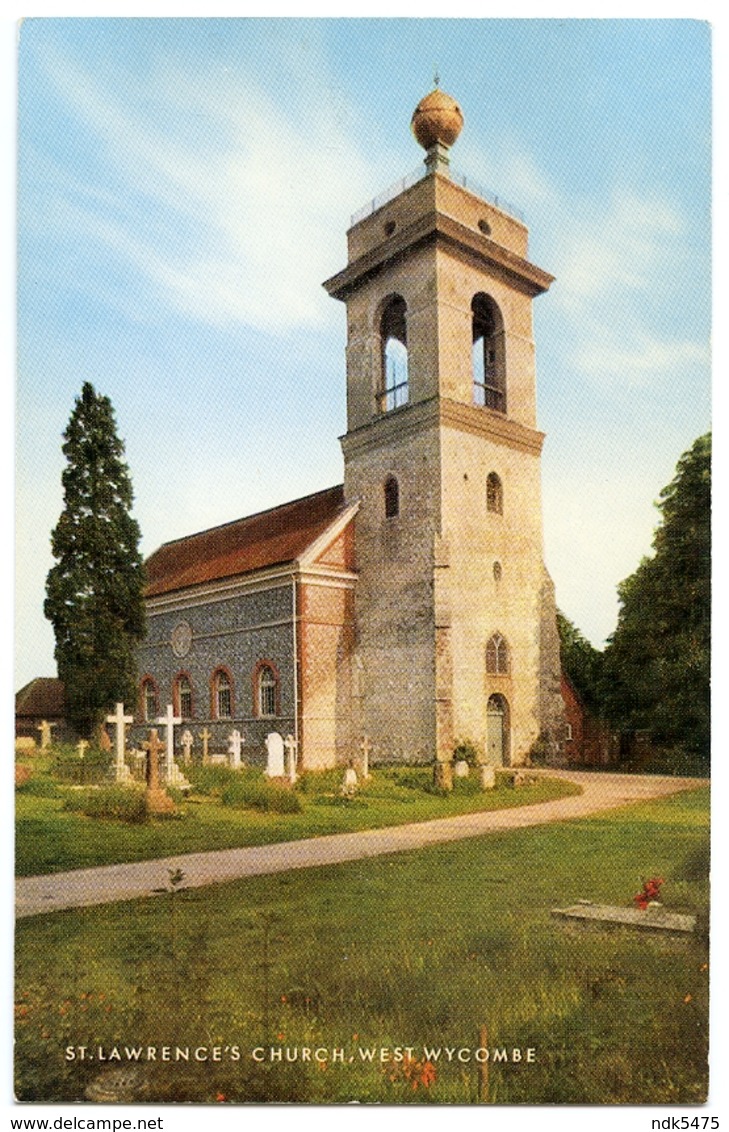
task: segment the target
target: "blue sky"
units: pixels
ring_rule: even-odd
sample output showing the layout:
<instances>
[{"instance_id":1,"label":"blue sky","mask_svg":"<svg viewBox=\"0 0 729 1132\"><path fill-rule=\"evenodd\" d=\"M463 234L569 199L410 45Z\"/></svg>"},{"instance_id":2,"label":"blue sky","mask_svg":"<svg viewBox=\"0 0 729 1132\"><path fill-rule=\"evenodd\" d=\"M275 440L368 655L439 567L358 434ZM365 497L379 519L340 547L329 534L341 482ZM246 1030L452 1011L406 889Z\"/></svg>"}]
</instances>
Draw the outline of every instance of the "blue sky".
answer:
<instances>
[{"instance_id":1,"label":"blue sky","mask_svg":"<svg viewBox=\"0 0 729 1132\"><path fill-rule=\"evenodd\" d=\"M463 107L466 121L452 164L523 210L530 229L530 258L558 278L534 306L540 427L547 433L543 462L545 553L560 607L597 646L614 629L617 586L648 552L658 515L653 505L682 452L709 426L709 353L710 33L707 23L687 20L230 20L30 19L20 35L16 686L54 670L52 630L41 615L51 531L61 510L61 434L85 380L112 398L133 479L145 554L164 541L342 481L339 435L345 430L344 307L327 297L320 283L344 265L349 214L420 163L423 154L408 131L412 109L432 85L433 68Z\"/></svg>"}]
</instances>

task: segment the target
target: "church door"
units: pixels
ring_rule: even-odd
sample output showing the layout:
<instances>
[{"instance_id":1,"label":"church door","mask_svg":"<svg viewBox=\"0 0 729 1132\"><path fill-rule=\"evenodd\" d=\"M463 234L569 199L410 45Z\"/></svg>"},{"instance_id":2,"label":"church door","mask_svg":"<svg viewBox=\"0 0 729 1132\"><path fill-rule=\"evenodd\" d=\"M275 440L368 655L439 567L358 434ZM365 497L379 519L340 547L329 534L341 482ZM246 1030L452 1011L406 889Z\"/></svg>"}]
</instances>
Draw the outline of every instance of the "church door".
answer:
<instances>
[{"instance_id":1,"label":"church door","mask_svg":"<svg viewBox=\"0 0 729 1132\"><path fill-rule=\"evenodd\" d=\"M488 761L493 765L500 766L509 765L507 737L507 709L506 702L501 695L495 694L489 697L487 708L487 749Z\"/></svg>"}]
</instances>

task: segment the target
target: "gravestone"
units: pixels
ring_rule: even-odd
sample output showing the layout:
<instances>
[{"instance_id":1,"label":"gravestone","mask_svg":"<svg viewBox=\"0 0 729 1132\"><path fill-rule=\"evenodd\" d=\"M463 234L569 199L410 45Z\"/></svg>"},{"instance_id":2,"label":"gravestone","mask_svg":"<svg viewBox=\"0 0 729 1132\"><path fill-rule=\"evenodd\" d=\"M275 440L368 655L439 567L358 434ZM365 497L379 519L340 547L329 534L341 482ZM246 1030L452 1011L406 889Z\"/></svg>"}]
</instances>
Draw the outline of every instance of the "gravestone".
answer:
<instances>
[{"instance_id":1,"label":"gravestone","mask_svg":"<svg viewBox=\"0 0 729 1132\"><path fill-rule=\"evenodd\" d=\"M288 772L290 781L293 786L297 777L296 769L297 763L297 752L298 744L293 735L288 734L284 743L288 758Z\"/></svg>"},{"instance_id":2,"label":"gravestone","mask_svg":"<svg viewBox=\"0 0 729 1132\"><path fill-rule=\"evenodd\" d=\"M110 752L112 748L111 740L105 726L103 725L99 728L98 737L98 745L100 749L105 752Z\"/></svg>"},{"instance_id":3,"label":"gravestone","mask_svg":"<svg viewBox=\"0 0 729 1132\"><path fill-rule=\"evenodd\" d=\"M363 780L368 780L370 776L369 773L369 755L372 748L367 735L365 733L360 744L360 748L362 756L361 763L361 775Z\"/></svg>"},{"instance_id":4,"label":"gravestone","mask_svg":"<svg viewBox=\"0 0 729 1132\"><path fill-rule=\"evenodd\" d=\"M115 760L111 769L111 777L118 783L127 783L133 780L131 772L125 761L125 748L126 724L134 723L133 716L124 716L124 704L117 701L115 714L106 717L106 722L115 724L116 728Z\"/></svg>"},{"instance_id":5,"label":"gravestone","mask_svg":"<svg viewBox=\"0 0 729 1132\"><path fill-rule=\"evenodd\" d=\"M358 784L357 774L351 762L345 771L341 789L342 795L346 797L352 797L356 792Z\"/></svg>"},{"instance_id":6,"label":"gravestone","mask_svg":"<svg viewBox=\"0 0 729 1132\"><path fill-rule=\"evenodd\" d=\"M495 767L491 765L481 765L479 768L480 790L493 790L496 785L496 776Z\"/></svg>"},{"instance_id":7,"label":"gravestone","mask_svg":"<svg viewBox=\"0 0 729 1132\"><path fill-rule=\"evenodd\" d=\"M194 743L194 739L192 734L189 729L186 729L181 737L180 744L183 750L183 761L184 765L189 766L192 760L191 753L191 749Z\"/></svg>"},{"instance_id":8,"label":"gravestone","mask_svg":"<svg viewBox=\"0 0 729 1132\"><path fill-rule=\"evenodd\" d=\"M595 904L588 901L580 901L576 904L565 908L552 909L552 915L558 918L585 923L593 923L601 926L612 925L632 927L645 931L673 933L678 934L690 934L696 929L696 916L669 912L660 905L649 905L645 911L637 908Z\"/></svg>"},{"instance_id":9,"label":"gravestone","mask_svg":"<svg viewBox=\"0 0 729 1132\"><path fill-rule=\"evenodd\" d=\"M265 740L267 752L267 765L265 773L269 777L283 777L285 773L284 762L284 743L281 735L277 732L272 732L267 735Z\"/></svg>"},{"instance_id":10,"label":"gravestone","mask_svg":"<svg viewBox=\"0 0 729 1132\"><path fill-rule=\"evenodd\" d=\"M40 749L43 750L47 749L52 743L52 728L56 727L57 723L51 723L43 719L36 729L40 732Z\"/></svg>"},{"instance_id":11,"label":"gravestone","mask_svg":"<svg viewBox=\"0 0 729 1132\"><path fill-rule=\"evenodd\" d=\"M244 741L243 737L238 729L234 729L229 736L229 741L228 752L231 757L230 762L231 769L238 770L241 766L241 746Z\"/></svg>"},{"instance_id":12,"label":"gravestone","mask_svg":"<svg viewBox=\"0 0 729 1132\"><path fill-rule=\"evenodd\" d=\"M157 718L156 722L166 728L166 753L164 771L164 778L166 785L176 787L182 790L190 790L190 784L174 760L174 727L182 722L181 718L174 715L173 705L168 704L165 716Z\"/></svg>"},{"instance_id":13,"label":"gravestone","mask_svg":"<svg viewBox=\"0 0 729 1132\"><path fill-rule=\"evenodd\" d=\"M202 753L202 765L207 765L209 761L209 751L208 747L211 734L207 728L203 728L203 730L199 733L199 737L202 741L203 746Z\"/></svg>"},{"instance_id":14,"label":"gravestone","mask_svg":"<svg viewBox=\"0 0 729 1132\"><path fill-rule=\"evenodd\" d=\"M468 778L470 769L467 760L459 760L455 762L454 773L457 778Z\"/></svg>"},{"instance_id":15,"label":"gravestone","mask_svg":"<svg viewBox=\"0 0 729 1132\"><path fill-rule=\"evenodd\" d=\"M149 739L140 746L147 751L146 778L146 804L147 812L153 814L175 813L175 805L166 790L160 783L159 768L159 753L165 749L165 745L159 740L157 729L150 729L149 734Z\"/></svg>"}]
</instances>

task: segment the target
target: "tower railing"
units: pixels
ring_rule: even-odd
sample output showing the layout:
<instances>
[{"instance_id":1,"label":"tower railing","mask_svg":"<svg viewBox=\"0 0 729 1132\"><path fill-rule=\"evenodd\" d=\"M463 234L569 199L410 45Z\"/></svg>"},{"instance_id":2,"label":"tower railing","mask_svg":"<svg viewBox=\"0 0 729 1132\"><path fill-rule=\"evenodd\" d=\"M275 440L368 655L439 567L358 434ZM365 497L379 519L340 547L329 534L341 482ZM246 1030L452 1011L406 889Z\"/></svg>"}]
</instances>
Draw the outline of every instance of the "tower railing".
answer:
<instances>
[{"instance_id":1,"label":"tower railing","mask_svg":"<svg viewBox=\"0 0 729 1132\"><path fill-rule=\"evenodd\" d=\"M351 216L350 227L354 226L379 209L412 186L430 174L422 164L408 174L401 178L371 200ZM523 223L525 219L523 211L504 198L483 187L473 178L451 167L449 171L450 179L468 191L488 202L501 211Z\"/></svg>"}]
</instances>

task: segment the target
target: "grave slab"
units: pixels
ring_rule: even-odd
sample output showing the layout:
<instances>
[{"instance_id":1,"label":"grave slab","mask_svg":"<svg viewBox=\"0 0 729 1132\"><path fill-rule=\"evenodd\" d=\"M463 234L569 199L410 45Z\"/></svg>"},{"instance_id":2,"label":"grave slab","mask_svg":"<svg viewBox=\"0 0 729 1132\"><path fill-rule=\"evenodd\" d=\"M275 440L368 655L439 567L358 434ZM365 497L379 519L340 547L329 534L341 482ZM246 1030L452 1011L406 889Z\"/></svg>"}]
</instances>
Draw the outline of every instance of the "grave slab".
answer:
<instances>
[{"instance_id":1,"label":"grave slab","mask_svg":"<svg viewBox=\"0 0 729 1132\"><path fill-rule=\"evenodd\" d=\"M627 926L649 931L689 934L695 930L696 916L670 912L661 907L648 908L644 911L636 908L596 904L585 902L580 902L569 907L552 909L552 916L572 921Z\"/></svg>"}]
</instances>

